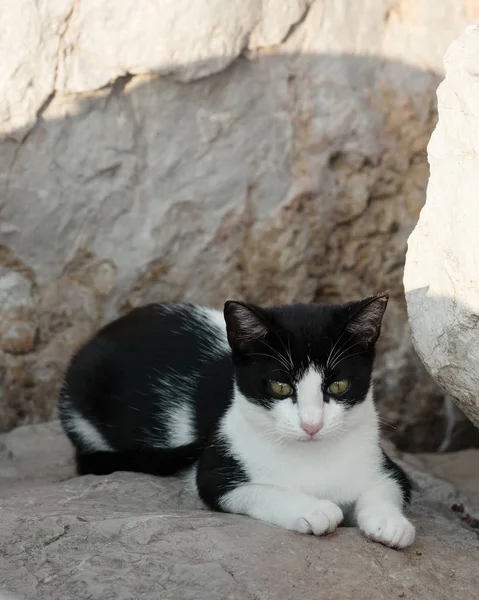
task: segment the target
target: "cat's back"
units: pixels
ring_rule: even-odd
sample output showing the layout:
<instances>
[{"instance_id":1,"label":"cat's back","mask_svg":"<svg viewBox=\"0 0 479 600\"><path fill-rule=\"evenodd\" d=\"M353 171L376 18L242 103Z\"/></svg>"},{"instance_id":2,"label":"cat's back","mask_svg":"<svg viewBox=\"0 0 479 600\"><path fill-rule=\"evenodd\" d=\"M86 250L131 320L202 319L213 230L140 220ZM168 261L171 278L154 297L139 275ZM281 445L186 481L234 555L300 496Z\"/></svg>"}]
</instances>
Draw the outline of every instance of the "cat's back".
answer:
<instances>
[{"instance_id":1,"label":"cat's back","mask_svg":"<svg viewBox=\"0 0 479 600\"><path fill-rule=\"evenodd\" d=\"M60 413L65 429L78 439L81 427L88 433L92 425L107 442L107 446L117 447L135 440L139 443L162 443L167 437L172 438L171 422L176 420L179 430L186 429L181 417L189 421L189 429L195 429L198 416L196 406L199 394L209 387L209 382L222 363L228 364L230 352L222 313L211 308L179 303L147 305L136 309L105 326L79 350L72 360L66 374L60 400Z\"/></svg>"},{"instance_id":2,"label":"cat's back","mask_svg":"<svg viewBox=\"0 0 479 600\"><path fill-rule=\"evenodd\" d=\"M212 360L218 359L229 353L229 348L222 313L211 308L179 303L167 303L163 304L151 304L137 308L103 327L93 338L88 341L72 359L67 376L73 379L77 376L84 378L85 371L107 369L125 382L151 368L160 369L164 367L171 371L186 372Z\"/></svg>"}]
</instances>

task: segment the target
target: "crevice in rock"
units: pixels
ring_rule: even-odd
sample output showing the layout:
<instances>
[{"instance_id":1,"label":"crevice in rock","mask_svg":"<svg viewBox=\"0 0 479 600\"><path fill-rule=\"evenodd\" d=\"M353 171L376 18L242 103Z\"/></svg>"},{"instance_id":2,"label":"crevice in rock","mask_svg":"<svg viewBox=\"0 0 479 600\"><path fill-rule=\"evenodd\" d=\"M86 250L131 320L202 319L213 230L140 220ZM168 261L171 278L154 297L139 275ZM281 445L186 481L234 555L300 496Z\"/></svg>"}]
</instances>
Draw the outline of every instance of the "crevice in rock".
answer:
<instances>
[{"instance_id":1,"label":"crevice in rock","mask_svg":"<svg viewBox=\"0 0 479 600\"><path fill-rule=\"evenodd\" d=\"M55 69L53 87L54 91L56 91L58 86L58 79L60 64L61 60L65 58L66 53L64 47L64 40L67 33L69 29L72 18L78 3L78 0L73 0L71 7L65 18L63 25L63 32L62 30L59 37L58 52L57 61Z\"/></svg>"},{"instance_id":2,"label":"crevice in rock","mask_svg":"<svg viewBox=\"0 0 479 600\"><path fill-rule=\"evenodd\" d=\"M280 42L280 44L286 43L294 34L297 30L306 20L308 16L312 6L315 2L311 2L311 3L306 5L304 11L297 21L292 24L291 25L286 34Z\"/></svg>"},{"instance_id":3,"label":"crevice in rock","mask_svg":"<svg viewBox=\"0 0 479 600\"><path fill-rule=\"evenodd\" d=\"M26 132L19 142L9 166L6 181L6 189L7 195L10 188L12 172L23 146L31 135L36 129L44 114L56 96L57 91L58 75L61 58L64 53L63 46L64 38L69 28L71 19L78 2L78 0L73 0L71 7L64 20L63 29L59 35L58 52L57 60L54 71L52 91L48 94L36 112L36 118L32 125Z\"/></svg>"},{"instance_id":4,"label":"crevice in rock","mask_svg":"<svg viewBox=\"0 0 479 600\"><path fill-rule=\"evenodd\" d=\"M43 545L44 548L49 546L54 543L60 539L68 532L70 528L70 524L66 524L63 529L60 533L45 541Z\"/></svg>"},{"instance_id":5,"label":"crevice in rock","mask_svg":"<svg viewBox=\"0 0 479 600\"><path fill-rule=\"evenodd\" d=\"M245 583L239 580L236 576L234 571L231 567L221 564L221 568L232 577L232 579L242 587L246 589L250 595L250 599L249 597L248 600L263 600L263 597L259 595L255 592L249 589L249 586L245 585Z\"/></svg>"},{"instance_id":6,"label":"crevice in rock","mask_svg":"<svg viewBox=\"0 0 479 600\"><path fill-rule=\"evenodd\" d=\"M106 107L109 105L110 101L113 97L121 95L124 91L126 87L133 79L136 76L128 72L123 75L119 76L107 85L99 89L109 89L110 92L106 101Z\"/></svg>"}]
</instances>

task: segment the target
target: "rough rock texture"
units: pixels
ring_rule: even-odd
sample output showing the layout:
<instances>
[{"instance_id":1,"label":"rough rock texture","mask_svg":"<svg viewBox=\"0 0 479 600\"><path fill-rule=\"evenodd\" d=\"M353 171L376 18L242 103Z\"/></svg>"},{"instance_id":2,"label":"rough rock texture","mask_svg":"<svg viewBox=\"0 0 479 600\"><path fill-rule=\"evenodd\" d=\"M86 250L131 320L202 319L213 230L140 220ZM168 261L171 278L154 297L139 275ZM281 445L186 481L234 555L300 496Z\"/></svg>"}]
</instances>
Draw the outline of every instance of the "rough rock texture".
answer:
<instances>
[{"instance_id":1,"label":"rough rock texture","mask_svg":"<svg viewBox=\"0 0 479 600\"><path fill-rule=\"evenodd\" d=\"M55 482L71 473L71 448L60 432L58 423L21 428L0 437L0 476L9 482L0 489L1 516L0 525L0 586L26 600L35 598L107 600L111 599L172 600L264 600L268 599L381 600L385 598L420 598L424 600L476 600L479 581L477 566L478 535L475 522L465 517L475 509L466 497L446 483L416 471L412 472L419 489L411 511L419 533L413 547L403 552L394 551L368 541L354 528L342 529L330 537L321 539L292 533L241 516L216 514L206 511L178 481L121 473L106 477L84 477Z\"/></svg>"},{"instance_id":2,"label":"rough rock texture","mask_svg":"<svg viewBox=\"0 0 479 600\"><path fill-rule=\"evenodd\" d=\"M431 170L426 202L417 225L409 239L404 281L410 323L415 347L420 357L433 377L450 395L467 416L479 427L479 241L477 224L479 220L479 205L476 198L479 182L479 26L470 26L460 39L452 44L445 58L446 77L438 90L439 121L428 146L428 154Z\"/></svg>"},{"instance_id":3,"label":"rough rock texture","mask_svg":"<svg viewBox=\"0 0 479 600\"><path fill-rule=\"evenodd\" d=\"M266 303L349 299L390 288L392 294L379 355L377 392L384 417L393 427L387 433L404 448L436 450L447 427L443 395L414 356L407 325L401 282L406 241L423 204L428 171L424 150L435 121L435 91L441 71L441 57L449 41L472 19L479 18L477 4L468 0L445 0L432 11L430 0L367 0L358 4L343 0L171 0L156 2L76 0L18 0L6 3L0 25L0 193L0 265L7 282L19 276L28 280L16 302L28 295L28 309L9 308L0 358L2 377L0 429L8 429L19 422L49 418L53 414L60 376L70 352L102 322L145 301L182 299L219 305L231 295ZM468 432L456 444L475 442Z\"/></svg>"}]
</instances>

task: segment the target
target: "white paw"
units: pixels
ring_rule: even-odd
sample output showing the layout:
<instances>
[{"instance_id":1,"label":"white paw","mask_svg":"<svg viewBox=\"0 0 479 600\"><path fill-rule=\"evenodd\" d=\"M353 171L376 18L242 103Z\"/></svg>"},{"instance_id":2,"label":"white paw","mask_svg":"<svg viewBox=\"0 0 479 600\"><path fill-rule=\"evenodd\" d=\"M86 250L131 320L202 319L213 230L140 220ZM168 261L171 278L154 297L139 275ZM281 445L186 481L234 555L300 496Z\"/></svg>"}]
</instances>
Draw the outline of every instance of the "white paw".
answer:
<instances>
[{"instance_id":1,"label":"white paw","mask_svg":"<svg viewBox=\"0 0 479 600\"><path fill-rule=\"evenodd\" d=\"M403 549L409 546L413 543L415 536L415 528L401 513L392 513L370 510L372 511L362 511L358 516L358 523L361 530L372 540L393 548Z\"/></svg>"},{"instance_id":2,"label":"white paw","mask_svg":"<svg viewBox=\"0 0 479 600\"><path fill-rule=\"evenodd\" d=\"M306 510L302 516L297 518L294 523L293 529L298 532L317 535L322 535L333 532L343 519L343 511L335 504L327 500L316 500L312 506Z\"/></svg>"}]
</instances>

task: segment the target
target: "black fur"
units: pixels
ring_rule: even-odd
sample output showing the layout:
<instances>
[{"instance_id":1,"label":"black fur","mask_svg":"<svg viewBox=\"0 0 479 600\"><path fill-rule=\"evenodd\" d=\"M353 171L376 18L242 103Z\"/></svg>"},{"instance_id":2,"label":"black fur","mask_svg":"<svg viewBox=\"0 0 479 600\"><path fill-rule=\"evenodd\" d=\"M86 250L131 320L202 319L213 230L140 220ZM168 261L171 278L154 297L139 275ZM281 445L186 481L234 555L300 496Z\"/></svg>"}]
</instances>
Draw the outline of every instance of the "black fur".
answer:
<instances>
[{"instance_id":1,"label":"black fur","mask_svg":"<svg viewBox=\"0 0 479 600\"><path fill-rule=\"evenodd\" d=\"M384 472L395 479L399 485L403 496L404 505L408 505L410 503L412 495L412 483L410 479L402 469L395 463L390 458L383 450L383 466Z\"/></svg>"}]
</instances>

